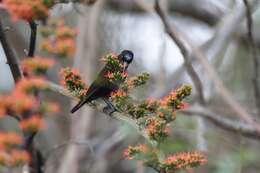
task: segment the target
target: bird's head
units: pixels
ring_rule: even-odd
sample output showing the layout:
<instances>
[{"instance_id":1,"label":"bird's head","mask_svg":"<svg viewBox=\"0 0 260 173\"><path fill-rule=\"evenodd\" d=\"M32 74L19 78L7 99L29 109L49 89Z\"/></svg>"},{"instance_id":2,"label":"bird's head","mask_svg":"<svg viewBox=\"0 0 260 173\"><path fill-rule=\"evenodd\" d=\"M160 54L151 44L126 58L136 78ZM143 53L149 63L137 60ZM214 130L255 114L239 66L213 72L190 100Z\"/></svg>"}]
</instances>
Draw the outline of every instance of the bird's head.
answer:
<instances>
[{"instance_id":1,"label":"bird's head","mask_svg":"<svg viewBox=\"0 0 260 173\"><path fill-rule=\"evenodd\" d=\"M129 50L124 50L119 54L119 58L123 63L123 72L127 72L126 71L129 65L133 60L134 56L133 52Z\"/></svg>"}]
</instances>

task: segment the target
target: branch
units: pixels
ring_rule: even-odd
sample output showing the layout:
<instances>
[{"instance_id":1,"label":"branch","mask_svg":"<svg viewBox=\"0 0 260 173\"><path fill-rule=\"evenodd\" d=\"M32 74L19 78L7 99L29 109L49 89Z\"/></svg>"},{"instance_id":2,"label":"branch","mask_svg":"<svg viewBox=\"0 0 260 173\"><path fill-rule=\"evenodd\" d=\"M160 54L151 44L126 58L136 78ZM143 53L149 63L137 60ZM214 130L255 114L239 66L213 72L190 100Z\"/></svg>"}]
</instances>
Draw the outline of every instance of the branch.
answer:
<instances>
[{"instance_id":1,"label":"branch","mask_svg":"<svg viewBox=\"0 0 260 173\"><path fill-rule=\"evenodd\" d=\"M177 45L179 47L184 59L184 63L186 67L188 73L192 80L199 95L199 99L201 104L205 104L205 99L203 91L203 86L198 74L197 73L193 67L192 64L190 56L191 55L187 45L186 45L184 40L180 37L178 32L176 30L172 30L170 25L166 18L166 16L161 8L158 0L155 3L155 10L161 19L164 25L166 31L169 35L174 41Z\"/></svg>"},{"instance_id":2,"label":"branch","mask_svg":"<svg viewBox=\"0 0 260 173\"><path fill-rule=\"evenodd\" d=\"M254 89L256 105L258 111L258 115L260 115L260 87L258 79L259 79L259 64L258 57L259 59L257 52L257 46L255 40L253 36L253 20L251 14L252 14L250 5L248 1L249 0L243 0L244 4L246 8L247 25L249 45L251 46L251 54L253 61L254 68L253 69L253 81L252 79Z\"/></svg>"},{"instance_id":3,"label":"branch","mask_svg":"<svg viewBox=\"0 0 260 173\"><path fill-rule=\"evenodd\" d=\"M210 121L219 127L220 127L228 131L239 133L243 136L260 140L260 131L256 128L253 126L241 122L237 122L226 118L223 118L223 115L220 115L205 108L203 107L195 106L188 109L178 111L178 113L182 113L184 114L191 115L200 116ZM147 139L148 139L148 137L144 131L140 130L136 123L136 121L130 118L126 113L118 112L114 112L112 116L116 119L131 125L133 127L143 136ZM46 82L46 83L51 91L58 93L64 96L72 99L78 101L78 98L77 98L73 96L65 89L61 86L58 85L51 82ZM96 102L95 101L94 105L88 104L90 106L100 111L100 113L103 109L102 103Z\"/></svg>"},{"instance_id":4,"label":"branch","mask_svg":"<svg viewBox=\"0 0 260 173\"><path fill-rule=\"evenodd\" d=\"M18 58L15 56L15 52L12 49L11 45L9 44L7 39L5 33L1 19L0 20L0 40L6 56L7 62L7 64L9 64L13 77L16 83L21 77L22 79L23 75L21 68L20 70L19 62ZM29 134L24 134L24 137L22 147L30 154L32 158L29 164L30 168L30 172L34 172L41 173L41 155L40 151L35 148L33 144L33 140L35 136L38 133L33 133ZM32 57L34 55L36 39L36 25L34 22L30 22L30 26L32 31L31 34L29 50L28 56ZM19 119L15 118L19 121L23 119Z\"/></svg>"},{"instance_id":5,"label":"branch","mask_svg":"<svg viewBox=\"0 0 260 173\"><path fill-rule=\"evenodd\" d=\"M251 124L260 131L260 125L254 122L251 115L235 100L233 98L231 94L228 90L224 85L222 81L219 77L216 71L212 65L208 62L207 58L202 51L194 46L189 42L188 42L186 38L176 31L176 27L172 26L170 27L169 23L166 18L166 16L162 10L161 9L159 4L159 0L156 0L156 4L155 8L158 15L161 19L166 29L166 31L179 47L184 57L188 55L187 51L188 52L191 53L201 64L204 68L206 72L206 73L213 82L216 87L217 92L222 96L223 101L225 101L228 106L235 112L238 117L242 119L249 124Z\"/></svg>"},{"instance_id":6,"label":"branch","mask_svg":"<svg viewBox=\"0 0 260 173\"><path fill-rule=\"evenodd\" d=\"M126 123L130 125L140 133L143 137L149 141L154 145L157 143L152 142L149 138L145 131L140 129L138 126L136 121L130 118L130 115L127 114L122 112L115 112L112 114L112 118L114 118L118 120ZM78 101L79 101L79 99L73 96L65 89L61 86L54 83L50 82L47 81L46 83L48 87L51 91L55 92L72 99ZM94 104L90 103L88 105L93 108L103 113L104 113L103 108L106 106L100 102L96 101L95 100ZM110 116L107 112L106 114L109 116Z\"/></svg>"},{"instance_id":7,"label":"branch","mask_svg":"<svg viewBox=\"0 0 260 173\"><path fill-rule=\"evenodd\" d=\"M192 107L187 109L178 111L180 113L187 114L185 115L199 116L204 118L208 120L214 124L222 129L243 135L245 137L247 137L255 139L260 140L260 134L259 130L252 126L241 122L231 120L227 118L224 118L223 115L220 115L208 109L196 106L197 107Z\"/></svg>"},{"instance_id":8,"label":"branch","mask_svg":"<svg viewBox=\"0 0 260 173\"><path fill-rule=\"evenodd\" d=\"M2 19L0 17L0 39L5 55L6 55L7 63L9 66L15 82L16 82L23 76L16 56L15 53L9 43L6 36L4 28L2 23Z\"/></svg>"},{"instance_id":9,"label":"branch","mask_svg":"<svg viewBox=\"0 0 260 173\"><path fill-rule=\"evenodd\" d=\"M34 21L30 21L29 23L31 30L30 40L29 49L28 55L29 57L33 57L34 55L36 43L37 29L37 25Z\"/></svg>"}]
</instances>

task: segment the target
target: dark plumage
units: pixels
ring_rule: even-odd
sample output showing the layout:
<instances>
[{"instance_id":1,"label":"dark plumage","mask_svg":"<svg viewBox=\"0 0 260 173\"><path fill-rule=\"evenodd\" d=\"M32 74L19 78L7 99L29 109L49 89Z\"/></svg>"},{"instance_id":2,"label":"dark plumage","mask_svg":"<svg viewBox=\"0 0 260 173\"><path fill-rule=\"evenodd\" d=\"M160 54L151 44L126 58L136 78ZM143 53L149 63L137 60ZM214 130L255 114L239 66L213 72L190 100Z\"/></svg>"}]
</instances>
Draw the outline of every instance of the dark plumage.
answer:
<instances>
[{"instance_id":1,"label":"dark plumage","mask_svg":"<svg viewBox=\"0 0 260 173\"><path fill-rule=\"evenodd\" d=\"M105 66L98 75L96 79L94 81L90 86L85 96L77 105L72 108L71 113L73 113L77 111L79 109L85 104L99 98L103 98L106 103L107 103L109 107L114 109L113 105L106 99L108 98L110 93L117 90L119 86L118 85L120 84L116 84L109 81L105 76L109 71L107 70L110 68L107 68L108 64L105 65ZM121 64L122 62L123 67L122 72L124 72L127 70L128 66L132 61L134 56L133 52L128 50L124 50L117 56Z\"/></svg>"}]
</instances>

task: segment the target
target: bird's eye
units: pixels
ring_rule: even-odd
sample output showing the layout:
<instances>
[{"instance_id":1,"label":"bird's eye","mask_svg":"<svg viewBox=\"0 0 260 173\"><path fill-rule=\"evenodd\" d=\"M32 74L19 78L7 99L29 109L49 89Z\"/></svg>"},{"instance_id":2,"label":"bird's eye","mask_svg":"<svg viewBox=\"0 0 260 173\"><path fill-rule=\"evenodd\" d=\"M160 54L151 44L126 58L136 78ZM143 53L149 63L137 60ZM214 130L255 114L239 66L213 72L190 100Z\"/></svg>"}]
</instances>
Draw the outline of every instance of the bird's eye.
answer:
<instances>
[{"instance_id":1,"label":"bird's eye","mask_svg":"<svg viewBox=\"0 0 260 173\"><path fill-rule=\"evenodd\" d=\"M131 63L133 59L131 56L127 55L125 55L123 59L124 59L124 61L128 62L126 63Z\"/></svg>"}]
</instances>

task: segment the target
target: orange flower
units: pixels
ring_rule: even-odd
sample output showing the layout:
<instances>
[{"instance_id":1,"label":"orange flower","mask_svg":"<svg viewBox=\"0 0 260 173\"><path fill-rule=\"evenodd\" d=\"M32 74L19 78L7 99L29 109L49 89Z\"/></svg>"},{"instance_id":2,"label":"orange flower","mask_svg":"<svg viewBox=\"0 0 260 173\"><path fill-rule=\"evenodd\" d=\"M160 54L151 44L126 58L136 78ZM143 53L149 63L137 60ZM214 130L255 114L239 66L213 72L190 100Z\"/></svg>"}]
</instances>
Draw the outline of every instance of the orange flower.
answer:
<instances>
[{"instance_id":1,"label":"orange flower","mask_svg":"<svg viewBox=\"0 0 260 173\"><path fill-rule=\"evenodd\" d=\"M2 97L0 97L0 118L4 116L6 112L5 107L5 105Z\"/></svg>"},{"instance_id":2,"label":"orange flower","mask_svg":"<svg viewBox=\"0 0 260 173\"><path fill-rule=\"evenodd\" d=\"M40 130L44 126L42 118L41 119L40 115L32 115L32 117L24 120L20 121L20 126L23 131L28 132L36 132Z\"/></svg>"},{"instance_id":3,"label":"orange flower","mask_svg":"<svg viewBox=\"0 0 260 173\"><path fill-rule=\"evenodd\" d=\"M42 90L47 89L47 86L43 78L38 77L35 77L31 78L24 78L19 81L16 85L16 89L22 92L29 93L30 93L35 90Z\"/></svg>"},{"instance_id":4,"label":"orange flower","mask_svg":"<svg viewBox=\"0 0 260 173\"><path fill-rule=\"evenodd\" d=\"M13 145L17 145L22 143L22 137L16 133L12 132L0 132L0 150L2 150L6 148L7 147L12 147Z\"/></svg>"},{"instance_id":5,"label":"orange flower","mask_svg":"<svg viewBox=\"0 0 260 173\"><path fill-rule=\"evenodd\" d=\"M64 25L64 21L63 20L57 21L56 21L51 24L49 24L53 27L45 28L46 32L48 29L48 33L49 34L41 33L46 37L42 40L40 48L44 51L54 54L61 57L73 56L74 53L76 48L75 47L76 45L74 37L75 37L77 33L75 29Z\"/></svg>"},{"instance_id":6,"label":"orange flower","mask_svg":"<svg viewBox=\"0 0 260 173\"><path fill-rule=\"evenodd\" d=\"M3 151L0 151L0 165L6 165L7 164L9 159L8 154Z\"/></svg>"},{"instance_id":7,"label":"orange flower","mask_svg":"<svg viewBox=\"0 0 260 173\"><path fill-rule=\"evenodd\" d=\"M34 98L31 96L25 94L19 91L14 91L12 94L12 95L6 97L5 99L6 109L10 110L11 111L15 114L20 115L26 111L31 110L33 107L35 102L36 102Z\"/></svg>"},{"instance_id":8,"label":"orange flower","mask_svg":"<svg viewBox=\"0 0 260 173\"><path fill-rule=\"evenodd\" d=\"M168 124L163 120L162 120L159 118L155 117L151 117L146 120L146 124L145 129L149 137L154 140L158 140L163 138L167 136L169 131L169 124Z\"/></svg>"},{"instance_id":9,"label":"orange flower","mask_svg":"<svg viewBox=\"0 0 260 173\"><path fill-rule=\"evenodd\" d=\"M29 154L25 151L17 150L12 150L10 155L11 157L11 164L12 166L16 166L23 165L29 162L30 158Z\"/></svg>"},{"instance_id":10,"label":"orange flower","mask_svg":"<svg viewBox=\"0 0 260 173\"><path fill-rule=\"evenodd\" d=\"M187 85L184 85L175 90L170 92L171 93L167 96L166 96L160 100L161 105L165 106L172 107L173 111L175 111L183 108L187 105L183 102L183 98L184 99L191 94L191 86Z\"/></svg>"},{"instance_id":11,"label":"orange flower","mask_svg":"<svg viewBox=\"0 0 260 173\"><path fill-rule=\"evenodd\" d=\"M162 164L162 168L164 169L166 173L172 173L176 172L176 170L184 169L198 166L204 164L206 161L205 157L203 155L198 152L183 152L185 153L180 153L169 156L164 160Z\"/></svg>"},{"instance_id":12,"label":"orange flower","mask_svg":"<svg viewBox=\"0 0 260 173\"><path fill-rule=\"evenodd\" d=\"M117 91L111 93L110 96L113 98L126 97L127 95L127 93L121 90L117 90Z\"/></svg>"},{"instance_id":13,"label":"orange flower","mask_svg":"<svg viewBox=\"0 0 260 173\"><path fill-rule=\"evenodd\" d=\"M4 5L8 10L11 14L14 19L23 19L29 21L31 21L37 19L45 19L48 15L48 8L44 3L44 1L40 0L3 0L3 3Z\"/></svg>"},{"instance_id":14,"label":"orange flower","mask_svg":"<svg viewBox=\"0 0 260 173\"><path fill-rule=\"evenodd\" d=\"M56 31L56 36L59 38L71 38L76 36L77 32L75 29L65 26L63 22L62 24L59 24Z\"/></svg>"},{"instance_id":15,"label":"orange flower","mask_svg":"<svg viewBox=\"0 0 260 173\"><path fill-rule=\"evenodd\" d=\"M75 41L72 39L59 39L58 41L57 39L54 45L55 49L55 52L52 52L60 56L72 56L74 54L75 50Z\"/></svg>"},{"instance_id":16,"label":"orange flower","mask_svg":"<svg viewBox=\"0 0 260 173\"><path fill-rule=\"evenodd\" d=\"M64 69L62 69L60 73L62 78L61 84L70 92L71 92L72 95L81 99L85 94L87 92L88 88L85 82L84 82L76 69L66 68Z\"/></svg>"},{"instance_id":17,"label":"orange flower","mask_svg":"<svg viewBox=\"0 0 260 173\"><path fill-rule=\"evenodd\" d=\"M105 77L109 79L110 79L114 78L114 74L112 72L108 72L103 76Z\"/></svg>"},{"instance_id":18,"label":"orange flower","mask_svg":"<svg viewBox=\"0 0 260 173\"><path fill-rule=\"evenodd\" d=\"M38 75L46 72L48 68L49 68L54 65L54 61L51 59L41 57L37 56L33 57L35 58L25 58L22 62L22 67L25 72L31 75L31 74L35 74Z\"/></svg>"},{"instance_id":19,"label":"orange flower","mask_svg":"<svg viewBox=\"0 0 260 173\"><path fill-rule=\"evenodd\" d=\"M148 148L147 146L143 144L140 144L136 146L130 146L126 149L124 150L123 155L126 157L130 160L134 159L134 155L141 153L145 153L148 152Z\"/></svg>"}]
</instances>

